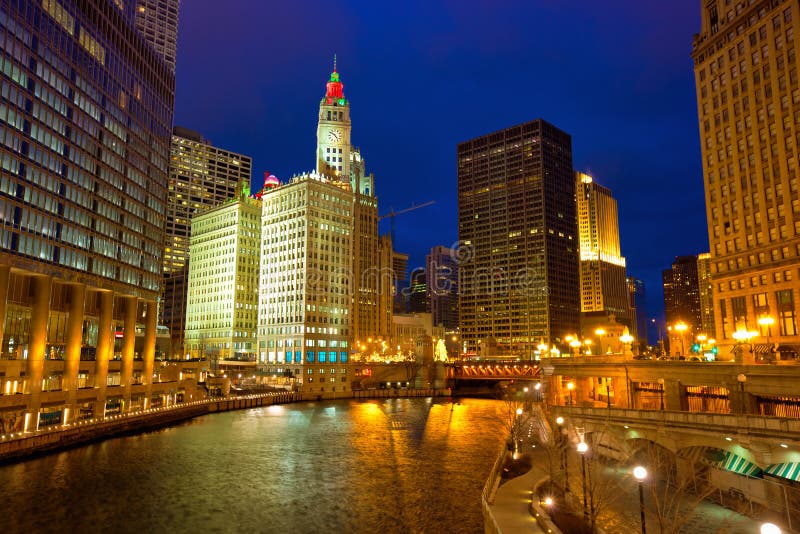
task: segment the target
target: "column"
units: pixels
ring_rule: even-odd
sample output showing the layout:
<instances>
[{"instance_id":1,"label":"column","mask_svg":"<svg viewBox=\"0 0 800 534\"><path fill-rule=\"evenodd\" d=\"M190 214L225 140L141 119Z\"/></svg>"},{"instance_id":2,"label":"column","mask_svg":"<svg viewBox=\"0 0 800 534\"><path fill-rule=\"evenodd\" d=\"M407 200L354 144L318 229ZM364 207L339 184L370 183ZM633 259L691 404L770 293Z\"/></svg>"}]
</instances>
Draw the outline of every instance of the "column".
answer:
<instances>
[{"instance_id":1,"label":"column","mask_svg":"<svg viewBox=\"0 0 800 534\"><path fill-rule=\"evenodd\" d=\"M112 325L114 294L110 291L98 291L99 302L98 335L96 355L95 387L97 391L94 416L97 420L105 417L105 409L108 369L108 362L113 356L113 340Z\"/></svg>"},{"instance_id":2,"label":"column","mask_svg":"<svg viewBox=\"0 0 800 534\"><path fill-rule=\"evenodd\" d=\"M121 385L123 393L123 402L122 411L127 412L130 403L131 393L133 364L135 344L135 331L138 299L136 297L126 296L119 299L124 302L122 353L121 380Z\"/></svg>"},{"instance_id":3,"label":"column","mask_svg":"<svg viewBox=\"0 0 800 534\"><path fill-rule=\"evenodd\" d=\"M86 288L84 284L72 284L69 289L70 300L66 330L66 355L64 385L63 389L68 390L67 401L68 414L62 422L69 425L74 419L76 414L77 378L80 362Z\"/></svg>"},{"instance_id":4,"label":"column","mask_svg":"<svg viewBox=\"0 0 800 534\"><path fill-rule=\"evenodd\" d=\"M28 402L28 408L25 421L25 432L36 431L38 422L38 414L41 404L41 397L45 355L47 340L47 327L49 316L49 307L52 279L48 276L37 276L31 276L31 286L33 297L30 330L30 339L26 373L28 383L27 391L30 395Z\"/></svg>"},{"instance_id":5,"label":"column","mask_svg":"<svg viewBox=\"0 0 800 534\"><path fill-rule=\"evenodd\" d=\"M10 265L0 265L0 342L2 342L4 333L6 311L7 297L10 278ZM0 346L0 356L6 348L5 346Z\"/></svg>"},{"instance_id":6,"label":"column","mask_svg":"<svg viewBox=\"0 0 800 534\"><path fill-rule=\"evenodd\" d=\"M143 382L146 386L145 391L145 397L143 407L145 409L149 408L152 392L154 362L157 322L157 303L154 301L146 301L145 331L143 355Z\"/></svg>"}]
</instances>

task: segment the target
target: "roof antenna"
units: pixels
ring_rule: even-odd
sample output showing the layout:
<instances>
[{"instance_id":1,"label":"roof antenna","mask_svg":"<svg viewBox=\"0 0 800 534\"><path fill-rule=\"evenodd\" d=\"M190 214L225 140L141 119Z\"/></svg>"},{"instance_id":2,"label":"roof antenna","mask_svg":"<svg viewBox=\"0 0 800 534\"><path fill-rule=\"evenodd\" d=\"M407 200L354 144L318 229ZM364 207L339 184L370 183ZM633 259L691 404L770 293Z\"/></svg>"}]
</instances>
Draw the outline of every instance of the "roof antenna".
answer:
<instances>
[{"instance_id":1,"label":"roof antenna","mask_svg":"<svg viewBox=\"0 0 800 534\"><path fill-rule=\"evenodd\" d=\"M336 72L337 70L336 64L337 62L336 54L334 53L333 71Z\"/></svg>"}]
</instances>

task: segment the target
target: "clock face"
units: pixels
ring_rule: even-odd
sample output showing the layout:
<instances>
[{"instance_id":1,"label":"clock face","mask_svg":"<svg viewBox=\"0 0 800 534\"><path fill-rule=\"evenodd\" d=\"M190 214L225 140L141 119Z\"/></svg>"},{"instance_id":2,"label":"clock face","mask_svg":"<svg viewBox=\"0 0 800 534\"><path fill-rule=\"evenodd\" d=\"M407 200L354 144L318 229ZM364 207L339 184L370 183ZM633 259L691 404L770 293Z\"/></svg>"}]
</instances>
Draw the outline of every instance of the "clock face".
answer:
<instances>
[{"instance_id":1,"label":"clock face","mask_svg":"<svg viewBox=\"0 0 800 534\"><path fill-rule=\"evenodd\" d=\"M341 140L342 136L340 130L336 129L335 129L328 131L328 140L331 142L338 142Z\"/></svg>"}]
</instances>

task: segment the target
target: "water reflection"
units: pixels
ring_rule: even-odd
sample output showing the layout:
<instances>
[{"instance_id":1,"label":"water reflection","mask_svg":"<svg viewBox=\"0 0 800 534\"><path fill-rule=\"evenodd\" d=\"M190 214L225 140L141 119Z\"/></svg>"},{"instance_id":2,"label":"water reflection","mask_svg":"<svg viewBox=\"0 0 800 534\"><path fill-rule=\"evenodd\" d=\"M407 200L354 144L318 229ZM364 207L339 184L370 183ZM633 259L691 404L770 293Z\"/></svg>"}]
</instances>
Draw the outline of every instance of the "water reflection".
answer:
<instances>
[{"instance_id":1,"label":"water reflection","mask_svg":"<svg viewBox=\"0 0 800 534\"><path fill-rule=\"evenodd\" d=\"M0 524L6 532L29 531L210 532L441 532L466 533L481 532L480 491L503 440L499 403L485 400L463 400L459 405L428 399L385 399L368 401L342 401L275 406L206 416L184 425L149 434L116 439L19 464L0 467L0 484L5 498L0 506Z\"/></svg>"}]
</instances>

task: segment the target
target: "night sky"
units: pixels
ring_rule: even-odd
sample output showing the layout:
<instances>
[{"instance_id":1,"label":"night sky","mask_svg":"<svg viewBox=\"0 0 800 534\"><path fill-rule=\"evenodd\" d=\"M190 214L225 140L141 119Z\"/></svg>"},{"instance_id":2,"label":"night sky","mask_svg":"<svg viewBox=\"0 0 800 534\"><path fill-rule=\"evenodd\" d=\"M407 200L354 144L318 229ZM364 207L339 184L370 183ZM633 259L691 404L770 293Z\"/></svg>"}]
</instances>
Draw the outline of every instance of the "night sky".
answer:
<instances>
[{"instance_id":1,"label":"night sky","mask_svg":"<svg viewBox=\"0 0 800 534\"><path fill-rule=\"evenodd\" d=\"M410 269L424 264L424 256L433 245L452 245L457 239L456 143L540 117L571 134L575 169L591 173L599 183L610 188L618 201L623 255L627 257L628 274L646 280L649 316L663 316L661 273L677 255L707 252L708 246L692 64L690 56L692 35L700 29L698 0L672 0L668 2L535 0L363 2L351 1L256 2L251 0L183 0L180 13L175 124L197 130L216 146L253 156L254 184L260 185L264 169L283 179L315 167L317 109L336 53L345 95L351 101L352 142L362 150L369 171L375 174L380 214L432 200L437 204L396 217L396 249L411 254ZM389 232L388 220L382 221L381 233Z\"/></svg>"}]
</instances>

